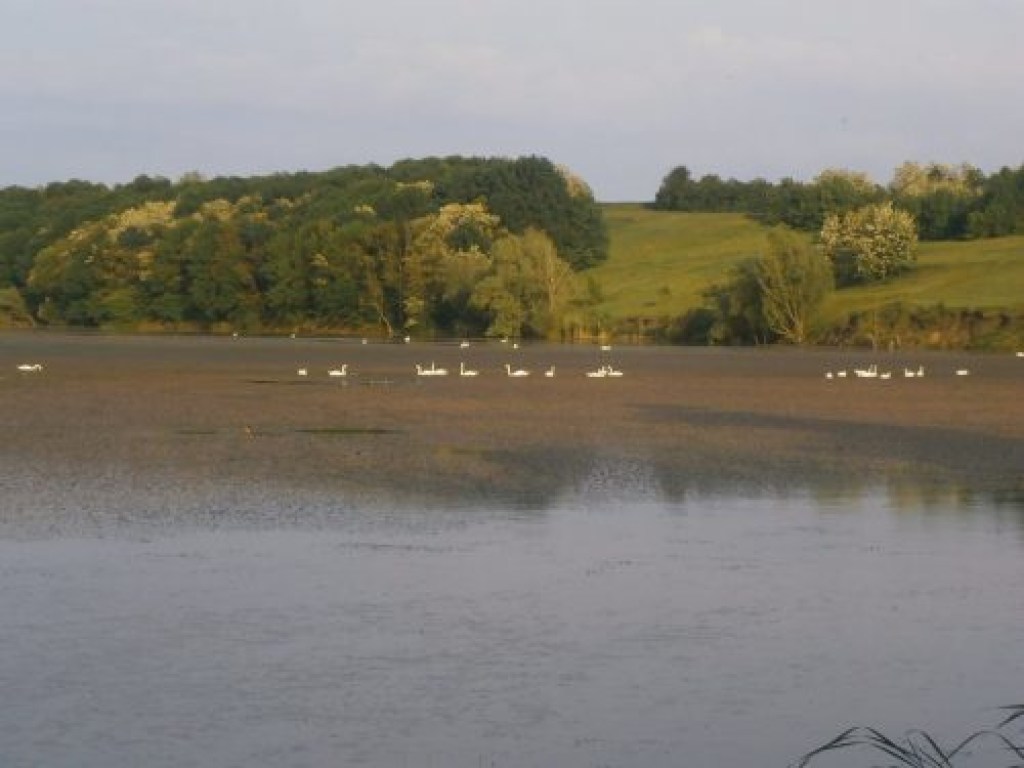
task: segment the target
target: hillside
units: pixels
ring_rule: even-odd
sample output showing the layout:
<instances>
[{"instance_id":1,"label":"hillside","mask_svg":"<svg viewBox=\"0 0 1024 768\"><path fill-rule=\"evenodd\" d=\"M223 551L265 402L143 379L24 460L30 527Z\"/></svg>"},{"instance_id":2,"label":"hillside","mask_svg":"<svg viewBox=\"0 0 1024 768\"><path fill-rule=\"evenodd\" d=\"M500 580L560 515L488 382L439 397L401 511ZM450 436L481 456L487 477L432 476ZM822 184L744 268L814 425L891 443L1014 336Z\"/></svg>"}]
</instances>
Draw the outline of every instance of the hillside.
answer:
<instances>
[{"instance_id":1,"label":"hillside","mask_svg":"<svg viewBox=\"0 0 1024 768\"><path fill-rule=\"evenodd\" d=\"M607 254L607 234L600 210L584 181L541 157L502 158L449 157L402 160L387 168L372 165L259 177L206 179L189 174L177 182L144 176L116 188L77 180L34 188L0 188L0 324L112 328L123 330L382 333L388 336L551 335L588 320L560 279L546 280L550 274L572 272L601 262Z\"/></svg>"},{"instance_id":2,"label":"hillside","mask_svg":"<svg viewBox=\"0 0 1024 768\"><path fill-rule=\"evenodd\" d=\"M664 317L678 315L701 303L701 291L715 282L723 279L731 266L757 253L763 245L766 228L741 214L689 213L654 211L637 204L609 204L602 207L610 238L609 258L601 265L586 272L601 285L603 296L599 311L613 320L637 316Z\"/></svg>"},{"instance_id":3,"label":"hillside","mask_svg":"<svg viewBox=\"0 0 1024 768\"><path fill-rule=\"evenodd\" d=\"M702 305L701 291L726 279L732 266L762 250L768 228L741 214L665 212L647 209L637 204L610 204L602 207L610 236L609 260L586 273L601 285L603 300L599 311L612 325L634 317L670 319ZM837 290L824 309L825 325L839 324L852 315L872 313L885 306L899 303L910 309L942 306L947 310L1001 312L1019 316L1024 310L1024 235L957 242L922 242L916 267L910 274L888 282Z\"/></svg>"},{"instance_id":4,"label":"hillside","mask_svg":"<svg viewBox=\"0 0 1024 768\"><path fill-rule=\"evenodd\" d=\"M991 310L1024 308L1024 236L1017 236L959 242L929 242L921 244L916 267L912 272L896 280L879 284L848 289L835 293L832 309L839 311L865 310L874 306L896 302L903 302L919 306L942 304L948 307Z\"/></svg>"}]
</instances>

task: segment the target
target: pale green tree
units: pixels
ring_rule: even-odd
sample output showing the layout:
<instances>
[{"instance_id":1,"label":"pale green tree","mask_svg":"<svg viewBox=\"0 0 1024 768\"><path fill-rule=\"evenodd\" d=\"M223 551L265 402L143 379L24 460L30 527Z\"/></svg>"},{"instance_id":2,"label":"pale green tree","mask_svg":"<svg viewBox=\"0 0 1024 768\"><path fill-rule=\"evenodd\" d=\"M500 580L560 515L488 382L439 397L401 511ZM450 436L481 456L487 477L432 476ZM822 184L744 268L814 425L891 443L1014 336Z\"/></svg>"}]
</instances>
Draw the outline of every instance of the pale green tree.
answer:
<instances>
[{"instance_id":1,"label":"pale green tree","mask_svg":"<svg viewBox=\"0 0 1024 768\"><path fill-rule=\"evenodd\" d=\"M906 270L915 262L918 239L916 223L912 215L887 203L866 206L843 214L831 214L825 218L820 237L824 252L832 262L838 284L844 284L881 280Z\"/></svg>"},{"instance_id":2,"label":"pale green tree","mask_svg":"<svg viewBox=\"0 0 1024 768\"><path fill-rule=\"evenodd\" d=\"M31 326L35 323L19 291L13 287L0 288L0 328Z\"/></svg>"},{"instance_id":3,"label":"pale green tree","mask_svg":"<svg viewBox=\"0 0 1024 768\"><path fill-rule=\"evenodd\" d=\"M595 199L592 189L582 177L564 165L557 165L556 169L564 180L570 196L574 198L581 197L591 200Z\"/></svg>"},{"instance_id":4,"label":"pale green tree","mask_svg":"<svg viewBox=\"0 0 1024 768\"><path fill-rule=\"evenodd\" d=\"M894 202L915 217L921 240L961 239L969 234L971 215L977 210L979 197L983 194L985 185L984 176L979 169L967 164L953 165L934 163L923 165L907 162L896 169L890 188Z\"/></svg>"},{"instance_id":5,"label":"pale green tree","mask_svg":"<svg viewBox=\"0 0 1024 768\"><path fill-rule=\"evenodd\" d=\"M822 171L814 178L813 183L818 185L827 184L841 184L862 195L874 195L878 190L877 186L867 173L848 169L830 168Z\"/></svg>"},{"instance_id":6,"label":"pale green tree","mask_svg":"<svg viewBox=\"0 0 1024 768\"><path fill-rule=\"evenodd\" d=\"M582 293L576 276L567 262L560 258L551 239L542 231L532 228L520 235L508 235L496 241L492 249L490 272L476 285L471 302L489 313L492 320L487 333L497 336L517 336L527 333L539 336L554 336L559 332L570 308Z\"/></svg>"},{"instance_id":7,"label":"pale green tree","mask_svg":"<svg viewBox=\"0 0 1024 768\"><path fill-rule=\"evenodd\" d=\"M473 305L489 314L490 323L487 329L488 335L502 337L517 337L521 335L527 316L529 276L521 237L514 235L509 235L498 240L492 246L490 272L477 283L470 298Z\"/></svg>"},{"instance_id":8,"label":"pale green tree","mask_svg":"<svg viewBox=\"0 0 1024 768\"><path fill-rule=\"evenodd\" d=\"M544 232L531 227L522 236L524 254L536 285L532 292L534 299L531 303L529 318L532 326L539 332L553 337L560 330L567 311L571 305L582 293L575 273L567 262L560 258L554 243Z\"/></svg>"},{"instance_id":9,"label":"pale green tree","mask_svg":"<svg viewBox=\"0 0 1024 768\"><path fill-rule=\"evenodd\" d=\"M919 197L942 192L960 196L974 196L980 193L983 175L979 169L966 163L956 165L936 163L922 164L907 161L896 168L890 187L896 197Z\"/></svg>"},{"instance_id":10,"label":"pale green tree","mask_svg":"<svg viewBox=\"0 0 1024 768\"><path fill-rule=\"evenodd\" d=\"M499 218L488 211L485 203L448 203L436 213L419 218L412 222L410 244L403 256L403 300L406 328L430 327L432 315L442 302L464 295L467 269L471 275L483 262L483 255L502 231Z\"/></svg>"},{"instance_id":11,"label":"pale green tree","mask_svg":"<svg viewBox=\"0 0 1024 768\"><path fill-rule=\"evenodd\" d=\"M766 253L756 260L754 272L760 293L760 303L766 325L781 338L795 344L801 344L807 341L811 327L824 300L833 289L834 283L831 263L827 257L793 232L779 229L769 233Z\"/></svg>"}]
</instances>

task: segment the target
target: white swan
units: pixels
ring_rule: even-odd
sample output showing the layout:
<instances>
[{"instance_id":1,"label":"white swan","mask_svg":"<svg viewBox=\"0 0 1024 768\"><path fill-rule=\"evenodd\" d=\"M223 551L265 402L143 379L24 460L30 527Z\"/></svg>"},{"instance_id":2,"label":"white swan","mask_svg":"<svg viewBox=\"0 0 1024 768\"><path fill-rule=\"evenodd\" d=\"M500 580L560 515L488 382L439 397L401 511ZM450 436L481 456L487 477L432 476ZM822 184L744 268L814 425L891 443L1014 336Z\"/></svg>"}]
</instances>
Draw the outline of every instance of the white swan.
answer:
<instances>
[{"instance_id":1,"label":"white swan","mask_svg":"<svg viewBox=\"0 0 1024 768\"><path fill-rule=\"evenodd\" d=\"M304 368L301 368L297 369L296 374L303 377L308 376L308 369Z\"/></svg>"},{"instance_id":2,"label":"white swan","mask_svg":"<svg viewBox=\"0 0 1024 768\"><path fill-rule=\"evenodd\" d=\"M474 377L479 375L479 371L472 369L466 369L464 362L460 362L460 368L459 375L465 377Z\"/></svg>"},{"instance_id":3,"label":"white swan","mask_svg":"<svg viewBox=\"0 0 1024 768\"><path fill-rule=\"evenodd\" d=\"M624 375L622 371L614 368L610 365L604 366L606 373L607 377L621 377Z\"/></svg>"},{"instance_id":4,"label":"white swan","mask_svg":"<svg viewBox=\"0 0 1024 768\"><path fill-rule=\"evenodd\" d=\"M855 375L860 378L878 378L878 372L877 365L871 364L868 368L864 369L861 368L855 369Z\"/></svg>"},{"instance_id":5,"label":"white swan","mask_svg":"<svg viewBox=\"0 0 1024 768\"><path fill-rule=\"evenodd\" d=\"M550 378L554 378L555 374L555 366L553 365L544 372L545 377Z\"/></svg>"},{"instance_id":6,"label":"white swan","mask_svg":"<svg viewBox=\"0 0 1024 768\"><path fill-rule=\"evenodd\" d=\"M422 376L447 376L448 373L447 369L436 367L435 363L432 360L430 368L424 368L418 364L416 366L417 375Z\"/></svg>"},{"instance_id":7,"label":"white swan","mask_svg":"<svg viewBox=\"0 0 1024 768\"><path fill-rule=\"evenodd\" d=\"M40 372L43 370L43 366L38 363L29 364L19 364L16 369L23 372Z\"/></svg>"},{"instance_id":8,"label":"white swan","mask_svg":"<svg viewBox=\"0 0 1024 768\"><path fill-rule=\"evenodd\" d=\"M587 371L585 375L590 378L602 378L608 376L606 366L602 366L595 370L591 371Z\"/></svg>"},{"instance_id":9,"label":"white swan","mask_svg":"<svg viewBox=\"0 0 1024 768\"><path fill-rule=\"evenodd\" d=\"M330 377L347 377L347 364L343 364L340 369L332 369L327 372Z\"/></svg>"},{"instance_id":10,"label":"white swan","mask_svg":"<svg viewBox=\"0 0 1024 768\"><path fill-rule=\"evenodd\" d=\"M467 340L463 340L460 344L460 348L464 349L470 347L470 342Z\"/></svg>"},{"instance_id":11,"label":"white swan","mask_svg":"<svg viewBox=\"0 0 1024 768\"><path fill-rule=\"evenodd\" d=\"M525 377L530 375L529 371L525 369L512 369L510 363L505 365L507 375L510 377Z\"/></svg>"},{"instance_id":12,"label":"white swan","mask_svg":"<svg viewBox=\"0 0 1024 768\"><path fill-rule=\"evenodd\" d=\"M962 368L963 369L957 369L954 373L958 376L968 376L970 375L970 371L971 370Z\"/></svg>"}]
</instances>

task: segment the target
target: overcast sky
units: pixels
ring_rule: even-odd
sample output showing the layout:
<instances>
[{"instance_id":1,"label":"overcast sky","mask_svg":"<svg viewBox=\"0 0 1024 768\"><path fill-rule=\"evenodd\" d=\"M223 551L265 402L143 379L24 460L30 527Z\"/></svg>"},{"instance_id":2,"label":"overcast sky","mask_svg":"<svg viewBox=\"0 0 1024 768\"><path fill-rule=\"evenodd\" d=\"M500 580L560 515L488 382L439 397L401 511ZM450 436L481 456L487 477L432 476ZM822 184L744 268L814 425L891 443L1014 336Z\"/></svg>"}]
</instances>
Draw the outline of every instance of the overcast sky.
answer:
<instances>
[{"instance_id":1,"label":"overcast sky","mask_svg":"<svg viewBox=\"0 0 1024 768\"><path fill-rule=\"evenodd\" d=\"M988 172L1024 162L1024 0L433 0L3 0L0 4L0 186L71 179L122 183L142 173L175 179L188 170L217 175L324 169L431 155L541 155L571 168L590 183L600 201L651 200L666 173L677 166L739 179L811 178L826 167L862 170L884 184L902 161L971 163Z\"/></svg>"}]
</instances>

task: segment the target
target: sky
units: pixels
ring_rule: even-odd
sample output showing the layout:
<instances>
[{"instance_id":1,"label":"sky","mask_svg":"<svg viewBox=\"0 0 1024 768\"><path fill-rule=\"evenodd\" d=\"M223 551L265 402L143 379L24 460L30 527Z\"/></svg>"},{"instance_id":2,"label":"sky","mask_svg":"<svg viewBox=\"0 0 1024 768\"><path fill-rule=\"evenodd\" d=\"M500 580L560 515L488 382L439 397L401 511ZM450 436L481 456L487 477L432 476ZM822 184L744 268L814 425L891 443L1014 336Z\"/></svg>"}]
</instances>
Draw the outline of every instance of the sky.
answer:
<instances>
[{"instance_id":1,"label":"sky","mask_svg":"<svg viewBox=\"0 0 1024 768\"><path fill-rule=\"evenodd\" d=\"M0 186L33 186L75 178L114 184L145 174L175 179L194 170L207 176L309 171L430 156L544 156L583 177L601 201L651 201L667 172L683 164L696 176L808 180L830 167L862 171L884 185L901 162L969 163L987 172L1024 165L1024 47L1016 41L1024 26L1023 0L430 0L4 0L0 6Z\"/></svg>"}]
</instances>

